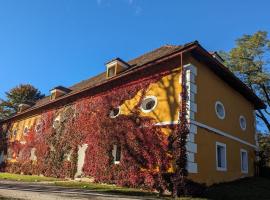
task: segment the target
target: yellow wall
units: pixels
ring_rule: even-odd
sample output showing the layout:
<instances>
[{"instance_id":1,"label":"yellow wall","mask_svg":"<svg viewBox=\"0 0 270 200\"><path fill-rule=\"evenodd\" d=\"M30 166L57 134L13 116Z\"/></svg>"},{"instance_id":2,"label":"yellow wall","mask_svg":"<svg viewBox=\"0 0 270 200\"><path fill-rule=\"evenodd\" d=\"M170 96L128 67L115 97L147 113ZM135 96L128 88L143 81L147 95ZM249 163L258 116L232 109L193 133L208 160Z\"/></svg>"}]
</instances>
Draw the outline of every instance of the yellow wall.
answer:
<instances>
[{"instance_id":1,"label":"yellow wall","mask_svg":"<svg viewBox=\"0 0 270 200\"><path fill-rule=\"evenodd\" d=\"M212 72L209 68L193 59L190 57L190 62L197 67L197 74L196 78L197 92L196 98L197 108L197 112L195 116L195 121L222 131L254 145L256 144L255 139L255 132L253 110L253 105L248 101L239 93L232 88L225 82ZM189 175L191 178L199 182L203 182L209 184L220 182L229 181L245 176L251 176L254 174L255 148L241 143L202 128L198 127L198 132L195 137L195 143L197 143L197 154L195 154L195 161L198 166L198 173ZM227 171L221 172L216 170L216 142L226 143L227 147ZM245 174L241 173L241 165L240 149L242 148L248 150L249 162L249 173ZM216 100L222 102L225 108L226 115L224 120L218 118L215 111L215 104ZM242 115L246 118L247 126L246 130L244 131L240 128L239 119L240 115Z\"/></svg>"},{"instance_id":2,"label":"yellow wall","mask_svg":"<svg viewBox=\"0 0 270 200\"><path fill-rule=\"evenodd\" d=\"M178 120L179 102L179 97L181 86L179 82L180 73L179 68L174 70L171 74L165 76L155 83L151 83L145 93L144 97L151 96L155 96L157 99L157 105L153 111L148 113L140 112L142 116L146 116L151 117L155 119L157 123L160 122L169 122L173 121ZM129 114L135 105L139 102L142 95L141 91L132 99L124 102L121 106L121 114Z\"/></svg>"},{"instance_id":3,"label":"yellow wall","mask_svg":"<svg viewBox=\"0 0 270 200\"><path fill-rule=\"evenodd\" d=\"M197 101L198 111L196 116L196 120L207 125L221 130L232 135L249 142L250 143L255 144L254 134L255 132L253 111L254 109L253 105L248 101L238 92L231 88L227 83L222 80L205 66L193 61L197 68L198 74L196 82L198 89L197 97ZM222 120L217 117L215 111L215 101L221 101L224 105L226 114L225 119ZM247 127L245 131L240 128L239 119L240 115L243 115L246 119L247 123Z\"/></svg>"},{"instance_id":4,"label":"yellow wall","mask_svg":"<svg viewBox=\"0 0 270 200\"><path fill-rule=\"evenodd\" d=\"M199 128L196 136L197 150L198 151L195 157L195 160L198 164L198 174L190 174L189 177L198 182L203 183L210 185L214 183L225 182L233 180L247 176L252 176L254 171L254 163L255 157L254 152L254 148L248 146L224 137L218 135L203 129ZM218 142L226 144L227 164L227 171L218 171L216 168L216 142ZM248 151L249 163L248 169L249 173L247 174L241 173L241 168L240 149L242 148Z\"/></svg>"},{"instance_id":5,"label":"yellow wall","mask_svg":"<svg viewBox=\"0 0 270 200\"><path fill-rule=\"evenodd\" d=\"M39 118L40 120L40 116L33 116L28 118L20 120L21 121L16 121L13 123L9 132L9 137L8 135L10 142L16 141L15 140L21 141L25 140L23 139L24 134L23 133L26 126L28 129L28 130L36 123ZM17 132L16 137L13 134L16 129Z\"/></svg>"}]
</instances>

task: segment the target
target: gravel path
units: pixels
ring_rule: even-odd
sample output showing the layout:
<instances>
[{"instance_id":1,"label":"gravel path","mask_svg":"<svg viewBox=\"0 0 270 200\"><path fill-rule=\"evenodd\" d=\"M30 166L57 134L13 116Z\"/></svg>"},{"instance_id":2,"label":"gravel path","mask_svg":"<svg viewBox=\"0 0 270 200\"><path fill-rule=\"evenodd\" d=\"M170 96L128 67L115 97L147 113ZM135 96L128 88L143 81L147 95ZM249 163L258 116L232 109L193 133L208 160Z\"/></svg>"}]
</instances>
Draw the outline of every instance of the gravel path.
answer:
<instances>
[{"instance_id":1,"label":"gravel path","mask_svg":"<svg viewBox=\"0 0 270 200\"><path fill-rule=\"evenodd\" d=\"M104 194L89 190L78 189L47 185L43 184L35 183L30 183L10 181L4 181L0 180L0 196L8 197L13 198L17 198L31 200L76 200L74 199L81 200L109 200L107 199L114 200L118 199L123 200L137 200L141 199L148 200L153 200L153 198L135 197L124 196L116 195Z\"/></svg>"}]
</instances>

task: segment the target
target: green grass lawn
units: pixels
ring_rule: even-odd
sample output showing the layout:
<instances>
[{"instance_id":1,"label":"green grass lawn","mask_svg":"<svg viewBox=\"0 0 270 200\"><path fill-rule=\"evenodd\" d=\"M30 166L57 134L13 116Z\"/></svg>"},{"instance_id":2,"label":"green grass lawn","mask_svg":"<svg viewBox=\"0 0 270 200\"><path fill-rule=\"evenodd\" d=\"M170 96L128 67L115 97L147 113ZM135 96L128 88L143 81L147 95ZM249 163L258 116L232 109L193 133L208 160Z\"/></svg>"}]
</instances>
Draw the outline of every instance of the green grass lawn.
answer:
<instances>
[{"instance_id":1,"label":"green grass lawn","mask_svg":"<svg viewBox=\"0 0 270 200\"><path fill-rule=\"evenodd\" d=\"M232 182L215 185L208 188L204 197L198 198L181 198L181 200L226 200L230 199L235 200L270 200L270 179L257 177L253 178L248 178ZM36 176L19 175L15 174L4 173L0 173L0 179L12 180L30 182L40 182L44 181L48 182L53 185L61 186L66 187L79 188L91 190L98 192L108 193L113 194L128 195L135 196L149 196L156 197L158 196L154 193L138 189L119 187L114 185L102 184L91 183L85 182L65 181L60 179L44 177ZM170 199L169 197L164 199Z\"/></svg>"},{"instance_id":2,"label":"green grass lawn","mask_svg":"<svg viewBox=\"0 0 270 200\"><path fill-rule=\"evenodd\" d=\"M34 182L49 181L49 182L53 181L62 180L60 179L50 177L46 177L33 175L26 175L16 174L4 173L0 173L0 179L12 180L17 181L30 182Z\"/></svg>"}]
</instances>

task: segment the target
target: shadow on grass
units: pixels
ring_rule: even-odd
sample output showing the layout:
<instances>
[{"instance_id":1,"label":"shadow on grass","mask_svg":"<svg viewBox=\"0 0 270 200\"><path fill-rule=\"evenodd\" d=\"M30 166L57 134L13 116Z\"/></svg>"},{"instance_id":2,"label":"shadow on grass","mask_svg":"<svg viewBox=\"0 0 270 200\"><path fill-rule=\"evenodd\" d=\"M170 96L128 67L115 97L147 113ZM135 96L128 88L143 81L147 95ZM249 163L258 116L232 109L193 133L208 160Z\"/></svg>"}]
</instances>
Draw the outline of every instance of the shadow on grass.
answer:
<instances>
[{"instance_id":1,"label":"shadow on grass","mask_svg":"<svg viewBox=\"0 0 270 200\"><path fill-rule=\"evenodd\" d=\"M253 177L255 178L246 178L232 182L215 185L212 186L207 189L205 197L208 199L213 200L269 200L270 198L270 179L257 177Z\"/></svg>"}]
</instances>

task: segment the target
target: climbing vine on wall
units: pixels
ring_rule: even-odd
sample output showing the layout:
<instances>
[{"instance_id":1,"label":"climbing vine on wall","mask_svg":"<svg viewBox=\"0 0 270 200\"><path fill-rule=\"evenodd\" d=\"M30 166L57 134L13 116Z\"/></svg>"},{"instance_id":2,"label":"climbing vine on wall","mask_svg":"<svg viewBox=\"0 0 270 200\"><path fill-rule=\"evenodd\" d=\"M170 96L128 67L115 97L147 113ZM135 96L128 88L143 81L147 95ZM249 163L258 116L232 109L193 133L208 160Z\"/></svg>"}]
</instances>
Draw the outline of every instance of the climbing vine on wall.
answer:
<instances>
[{"instance_id":1,"label":"climbing vine on wall","mask_svg":"<svg viewBox=\"0 0 270 200\"><path fill-rule=\"evenodd\" d=\"M16 141L8 144L8 149L12 149L13 153L16 158L16 162L10 162L5 166L4 170L10 172L30 174L42 174L46 176L63 177L74 178L77 168L78 147L87 144L87 148L83 170L84 176L91 177L97 182L111 183L123 186L136 187L141 187L154 190L163 191L173 189L175 194L182 192L187 174L186 167L186 151L185 147L188 130L186 121L186 114L185 103L186 97L185 90L182 90L182 105L180 105L180 121L185 123L179 123L177 127L173 127L174 130L172 135L167 135L163 132L161 127L155 125L156 121L152 118L140 115L140 106L150 84L158 81L162 77L171 72L167 71L120 87L115 87L109 91L78 100L74 104L61 108L57 110L44 112L24 137L22 142ZM109 114L111 110L123 104L126 101L132 99L140 93L139 99L136 103L129 111L128 115L121 114L115 118L111 118ZM115 164L112 152L114 144L121 147L121 158L120 163ZM172 162L175 169L172 174ZM172 182L174 187L171 188Z\"/></svg>"}]
</instances>

